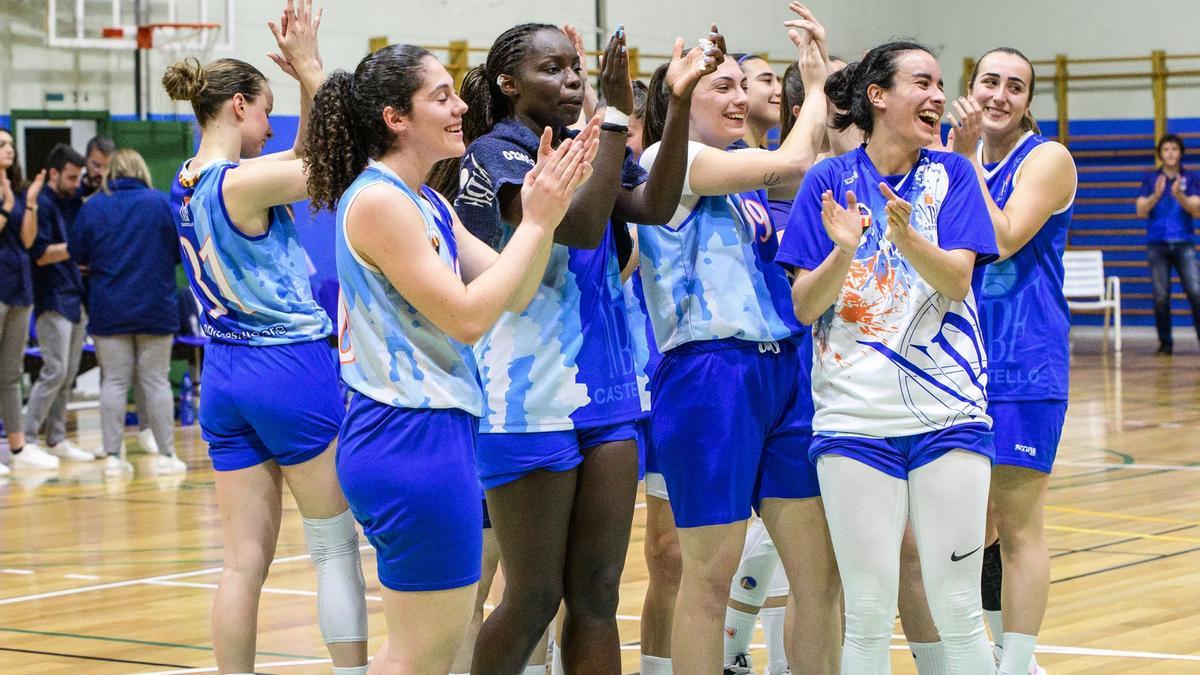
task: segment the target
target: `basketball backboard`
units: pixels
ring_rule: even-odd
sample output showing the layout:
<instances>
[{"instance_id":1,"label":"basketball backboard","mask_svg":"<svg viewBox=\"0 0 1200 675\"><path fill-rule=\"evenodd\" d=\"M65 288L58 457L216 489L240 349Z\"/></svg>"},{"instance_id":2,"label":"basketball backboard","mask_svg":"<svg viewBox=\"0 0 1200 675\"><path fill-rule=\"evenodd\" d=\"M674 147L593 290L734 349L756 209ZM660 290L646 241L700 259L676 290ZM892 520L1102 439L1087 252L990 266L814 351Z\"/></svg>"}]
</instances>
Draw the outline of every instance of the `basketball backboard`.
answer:
<instances>
[{"instance_id":1,"label":"basketball backboard","mask_svg":"<svg viewBox=\"0 0 1200 675\"><path fill-rule=\"evenodd\" d=\"M152 24L218 24L219 28L208 30L180 28L155 28L155 47L193 52L210 50L229 51L234 47L234 0L47 0L47 46L71 49L132 50L139 48L137 37L139 25L144 28Z\"/></svg>"}]
</instances>

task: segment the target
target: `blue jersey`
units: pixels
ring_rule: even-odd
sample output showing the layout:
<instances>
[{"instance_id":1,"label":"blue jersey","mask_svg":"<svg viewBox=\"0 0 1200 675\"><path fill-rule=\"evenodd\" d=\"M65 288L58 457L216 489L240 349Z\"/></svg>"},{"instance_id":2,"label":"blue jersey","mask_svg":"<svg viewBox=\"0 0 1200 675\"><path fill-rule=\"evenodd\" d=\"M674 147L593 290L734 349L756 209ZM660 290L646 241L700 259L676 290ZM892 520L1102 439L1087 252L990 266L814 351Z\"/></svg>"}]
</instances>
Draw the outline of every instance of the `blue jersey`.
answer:
<instances>
[{"instance_id":1,"label":"blue jersey","mask_svg":"<svg viewBox=\"0 0 1200 675\"><path fill-rule=\"evenodd\" d=\"M201 328L205 335L217 341L255 346L297 343L324 338L332 332L332 322L312 296L306 259L294 222L283 205L270 207L267 232L253 238L238 230L229 217L222 193L223 181L228 171L237 167L235 162L216 160L192 172L185 161L172 185L171 198L183 256L183 264L193 293L201 305Z\"/></svg>"},{"instance_id":2,"label":"blue jersey","mask_svg":"<svg viewBox=\"0 0 1200 675\"><path fill-rule=\"evenodd\" d=\"M1176 178L1167 177L1165 187L1159 200L1151 210L1147 220L1147 240L1151 243L1193 242L1194 238L1194 219L1183 207L1174 196L1173 185L1176 180L1182 181L1184 194L1189 197L1200 193L1200 176L1182 169ZM1160 169L1146 175L1142 183L1139 195L1145 197L1153 195L1157 180L1166 174Z\"/></svg>"},{"instance_id":3,"label":"blue jersey","mask_svg":"<svg viewBox=\"0 0 1200 675\"><path fill-rule=\"evenodd\" d=\"M544 277L528 307L521 313L506 312L475 347L484 393L484 411L480 425L480 433L516 433L558 431L614 424L635 419L641 415L631 342L614 243L613 228L627 225L616 220L610 223L598 248L586 251L554 243ZM531 130L509 118L472 143L462 161L463 174L454 206L467 230L501 250L516 230L502 219L498 194L506 185L519 187L535 162L539 139ZM622 176L622 186L630 190L647 177L628 156Z\"/></svg>"},{"instance_id":4,"label":"blue jersey","mask_svg":"<svg viewBox=\"0 0 1200 675\"><path fill-rule=\"evenodd\" d=\"M841 205L848 190L855 192L864 231L838 298L813 327L812 389L815 407L813 430L818 433L887 437L919 434L973 422L991 423L986 414L987 363L975 299L983 265L996 258L995 236L977 177L969 161L955 154L922 150L912 169L904 176L882 177L863 148L814 165L800 188L778 254L778 261L799 269L815 270L835 248L821 221L821 196L828 190ZM936 291L886 237L886 199L877 185L885 180L913 206L912 228L943 250L966 249L976 252L976 273L965 300L956 302Z\"/></svg>"},{"instance_id":5,"label":"blue jersey","mask_svg":"<svg viewBox=\"0 0 1200 675\"><path fill-rule=\"evenodd\" d=\"M342 377L351 388L381 403L402 408L458 408L478 417L482 412L482 398L472 348L451 338L404 298L379 269L362 259L347 240L345 218L356 197L366 188L382 184L394 187L417 206L423 216L428 240L446 266L459 274L456 239L453 230L453 219L445 202L434 191L422 185L420 197L383 163L371 162L341 197L337 211L335 251L340 289L338 320L339 349Z\"/></svg>"},{"instance_id":6,"label":"blue jersey","mask_svg":"<svg viewBox=\"0 0 1200 675\"><path fill-rule=\"evenodd\" d=\"M981 311L989 361L988 396L993 401L1031 400L1066 400L1068 393L1069 353L1069 311L1063 292L1064 270L1062 260L1073 210L1073 202L1052 215L1033 238L1009 258L986 267L982 288ZM1011 152L994 167L987 167L986 176L989 193L1002 210L1016 187L1022 165L1028 155L1048 139L1030 132L1021 138Z\"/></svg>"},{"instance_id":7,"label":"blue jersey","mask_svg":"<svg viewBox=\"0 0 1200 675\"><path fill-rule=\"evenodd\" d=\"M648 314L653 325L656 343L662 353L689 342L733 338L761 342L784 340L801 332L792 308L790 286L783 269L773 263L778 246L764 191L716 196L694 196L686 177L681 203L669 224L658 226L639 225L640 270ZM642 154L642 166L652 166L660 145L654 143ZM689 142L689 169L696 156L709 147L697 142Z\"/></svg>"},{"instance_id":8,"label":"blue jersey","mask_svg":"<svg viewBox=\"0 0 1200 675\"><path fill-rule=\"evenodd\" d=\"M638 388L642 412L651 411L651 388L650 379L662 358L654 339L653 329L646 312L644 292L640 275L636 272L624 283L622 288L627 317L631 334Z\"/></svg>"}]
</instances>

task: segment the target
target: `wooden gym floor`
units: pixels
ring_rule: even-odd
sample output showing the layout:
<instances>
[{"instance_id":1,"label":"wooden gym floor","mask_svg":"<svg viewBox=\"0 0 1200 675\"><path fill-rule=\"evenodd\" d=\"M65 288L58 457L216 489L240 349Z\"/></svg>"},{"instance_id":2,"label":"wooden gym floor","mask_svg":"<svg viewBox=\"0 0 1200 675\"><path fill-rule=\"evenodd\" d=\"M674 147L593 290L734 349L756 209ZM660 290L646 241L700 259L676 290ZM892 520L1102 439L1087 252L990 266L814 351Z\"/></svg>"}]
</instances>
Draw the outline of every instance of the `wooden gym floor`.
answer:
<instances>
[{"instance_id":1,"label":"wooden gym floor","mask_svg":"<svg viewBox=\"0 0 1200 675\"><path fill-rule=\"evenodd\" d=\"M1098 339L1078 340L1073 363L1071 404L1048 499L1047 525L1052 557L1052 587L1037 658L1052 673L1200 673L1200 415L1200 354L1185 336L1171 359L1152 356L1152 342L1128 340L1122 363L1100 352ZM178 447L192 469L184 476L157 478L142 470L143 454L130 455L139 469L132 480L105 480L100 465L65 465L58 473L15 475L0 482L0 673L173 673L214 672L207 619L222 559L211 468L196 426L177 429ZM258 671L287 674L330 672L316 623L315 584L295 506L287 497L276 560L262 600L258 644ZM620 621L626 673L637 671L638 618L646 581L642 551L645 511L639 504L623 582ZM367 580L373 652L385 631L370 547L362 553ZM100 442L95 412L84 412L77 421L82 446ZM916 672L897 625L892 666L897 673ZM757 647L756 663L765 664L765 654Z\"/></svg>"}]
</instances>

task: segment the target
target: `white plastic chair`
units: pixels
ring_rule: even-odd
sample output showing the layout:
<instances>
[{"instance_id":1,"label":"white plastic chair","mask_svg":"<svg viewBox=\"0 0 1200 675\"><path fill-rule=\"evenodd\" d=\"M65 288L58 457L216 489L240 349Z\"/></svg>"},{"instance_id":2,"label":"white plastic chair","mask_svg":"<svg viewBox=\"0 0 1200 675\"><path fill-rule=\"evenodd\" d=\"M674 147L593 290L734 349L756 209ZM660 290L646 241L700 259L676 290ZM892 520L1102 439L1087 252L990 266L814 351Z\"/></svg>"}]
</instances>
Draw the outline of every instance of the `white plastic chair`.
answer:
<instances>
[{"instance_id":1,"label":"white plastic chair","mask_svg":"<svg viewBox=\"0 0 1200 675\"><path fill-rule=\"evenodd\" d=\"M1108 341L1110 318L1113 325L1113 348L1115 353L1120 353L1122 348L1121 327L1121 304L1120 279L1116 276L1104 276L1103 253L1098 250L1073 250L1064 252L1063 260L1065 273L1063 291L1071 310L1089 311L1104 310L1104 341Z\"/></svg>"}]
</instances>

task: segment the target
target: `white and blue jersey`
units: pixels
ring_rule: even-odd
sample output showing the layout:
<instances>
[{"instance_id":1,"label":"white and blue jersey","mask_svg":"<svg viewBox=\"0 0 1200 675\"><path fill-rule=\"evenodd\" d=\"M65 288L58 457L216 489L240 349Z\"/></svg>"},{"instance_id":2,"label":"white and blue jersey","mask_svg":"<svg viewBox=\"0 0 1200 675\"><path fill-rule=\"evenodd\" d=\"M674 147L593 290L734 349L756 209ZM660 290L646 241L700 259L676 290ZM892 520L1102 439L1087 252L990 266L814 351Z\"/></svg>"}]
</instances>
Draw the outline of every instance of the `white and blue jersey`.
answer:
<instances>
[{"instance_id":1,"label":"white and blue jersey","mask_svg":"<svg viewBox=\"0 0 1200 675\"><path fill-rule=\"evenodd\" d=\"M1062 260L1073 210L1073 200L1051 216L1032 239L1008 259L988 266L984 274L980 307L988 357L988 396L991 401L1040 400L1066 400L1068 395L1069 365L1068 333L1070 324L1068 307L1063 293L1064 269ZM1028 131L1006 157L994 166L984 166L989 193L1002 210L1015 189L1023 161L1048 139Z\"/></svg>"},{"instance_id":2,"label":"white and blue jersey","mask_svg":"<svg viewBox=\"0 0 1200 675\"><path fill-rule=\"evenodd\" d=\"M656 344L662 353L690 342L734 338L755 342L771 342L787 339L802 332L792 309L789 284L784 270L773 263L779 245L763 190L720 196L696 196L689 187L690 167L696 156L709 146L689 141L689 176L685 178L681 203L669 223L659 226L639 225L640 269L647 312L654 329ZM646 149L641 158L642 167L652 166L660 146L657 142Z\"/></svg>"},{"instance_id":3,"label":"white and blue jersey","mask_svg":"<svg viewBox=\"0 0 1200 675\"><path fill-rule=\"evenodd\" d=\"M651 411L650 378L662 358L654 339L653 328L646 313L644 292L640 275L636 271L623 285L622 290L631 337L638 388L642 412Z\"/></svg>"},{"instance_id":4,"label":"white and blue jersey","mask_svg":"<svg viewBox=\"0 0 1200 675\"><path fill-rule=\"evenodd\" d=\"M427 239L443 262L458 275L457 243L453 231L453 218L443 199L425 185L418 196L390 169L374 160L355 180L340 199L337 213L335 251L340 289L338 320L339 352L342 378L351 388L376 401L396 407L422 409L458 408L477 417L482 413L482 400L472 348L451 338L408 302L376 267L362 259L347 240L345 216L363 189L382 184L395 188L418 207L424 219Z\"/></svg>"},{"instance_id":5,"label":"white and blue jersey","mask_svg":"<svg viewBox=\"0 0 1200 675\"><path fill-rule=\"evenodd\" d=\"M521 313L505 312L475 347L485 399L479 433L533 433L589 428L634 420L641 415L632 348L612 230L626 224L612 220L598 249L585 250L554 243L544 277L528 307ZM504 186L520 186L535 162L539 139L532 131L510 118L497 123L491 132L473 141L462 160L462 176L454 207L466 228L500 251L515 231L501 216L498 194ZM629 190L646 180L646 176L628 156L622 175L622 186Z\"/></svg>"},{"instance_id":6,"label":"white and blue jersey","mask_svg":"<svg viewBox=\"0 0 1200 675\"><path fill-rule=\"evenodd\" d=\"M807 175L799 191L776 259L797 269L815 270L834 249L821 220L821 195L829 189L841 205L850 189L857 196L864 233L838 298L813 327L812 389L815 408L813 428L816 433L884 437L917 435L972 422L991 423L986 413L987 360L975 298L984 265L996 257L995 236L975 172L969 161L955 154L922 150L912 169L903 176L882 177L862 148L819 163ZM945 250L966 249L976 252L976 270L971 289L961 303L938 293L886 237L886 200L877 185L885 180L913 206L912 226L927 239Z\"/></svg>"},{"instance_id":7,"label":"white and blue jersey","mask_svg":"<svg viewBox=\"0 0 1200 675\"><path fill-rule=\"evenodd\" d=\"M223 181L228 171L238 166L235 162L216 160L192 172L185 161L172 185L171 198L183 256L183 264L192 290L201 305L201 328L205 335L218 342L257 346L291 344L324 338L332 332L332 324L328 316L313 298L305 255L294 222L282 205L269 208L269 224L265 234L253 237L240 232L230 219L222 194Z\"/></svg>"}]
</instances>

